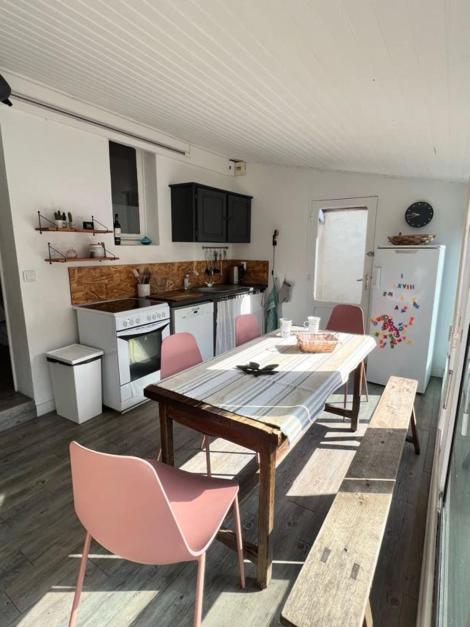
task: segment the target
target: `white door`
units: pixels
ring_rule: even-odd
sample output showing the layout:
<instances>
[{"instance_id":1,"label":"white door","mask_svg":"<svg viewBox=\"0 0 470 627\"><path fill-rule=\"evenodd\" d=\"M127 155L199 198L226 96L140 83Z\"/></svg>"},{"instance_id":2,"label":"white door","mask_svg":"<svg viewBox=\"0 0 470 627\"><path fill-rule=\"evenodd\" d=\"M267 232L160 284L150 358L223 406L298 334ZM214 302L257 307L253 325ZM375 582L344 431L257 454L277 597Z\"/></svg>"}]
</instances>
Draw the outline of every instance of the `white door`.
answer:
<instances>
[{"instance_id":1,"label":"white door","mask_svg":"<svg viewBox=\"0 0 470 627\"><path fill-rule=\"evenodd\" d=\"M313 313L321 318L321 326L324 327L335 305L341 303L361 305L366 321L368 316L370 287L374 249L375 225L378 197L369 197L313 201L312 215L314 236L313 301Z\"/></svg>"}]
</instances>

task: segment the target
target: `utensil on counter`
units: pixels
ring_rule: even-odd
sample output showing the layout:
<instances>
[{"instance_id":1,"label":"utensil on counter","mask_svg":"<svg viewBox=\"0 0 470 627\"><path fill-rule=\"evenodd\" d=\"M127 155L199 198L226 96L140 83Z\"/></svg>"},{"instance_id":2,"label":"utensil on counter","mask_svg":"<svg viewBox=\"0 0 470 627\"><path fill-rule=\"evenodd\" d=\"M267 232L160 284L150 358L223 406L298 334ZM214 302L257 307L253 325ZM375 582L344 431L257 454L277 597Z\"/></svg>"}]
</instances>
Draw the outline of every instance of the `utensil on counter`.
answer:
<instances>
[{"instance_id":1,"label":"utensil on counter","mask_svg":"<svg viewBox=\"0 0 470 627\"><path fill-rule=\"evenodd\" d=\"M138 271L140 270L134 268L132 271L136 279L138 284L149 284L150 282L151 274L148 268L146 268L142 271Z\"/></svg>"}]
</instances>

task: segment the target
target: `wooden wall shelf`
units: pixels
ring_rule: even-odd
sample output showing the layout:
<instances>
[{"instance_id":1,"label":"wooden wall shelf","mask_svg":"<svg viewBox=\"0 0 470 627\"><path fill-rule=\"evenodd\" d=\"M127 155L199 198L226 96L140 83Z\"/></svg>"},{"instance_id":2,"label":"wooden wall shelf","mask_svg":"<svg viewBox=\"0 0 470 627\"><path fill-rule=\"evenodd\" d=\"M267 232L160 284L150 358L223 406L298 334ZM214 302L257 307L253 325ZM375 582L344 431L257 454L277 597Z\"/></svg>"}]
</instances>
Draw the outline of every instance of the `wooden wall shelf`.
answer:
<instances>
[{"instance_id":1,"label":"wooden wall shelf","mask_svg":"<svg viewBox=\"0 0 470 627\"><path fill-rule=\"evenodd\" d=\"M96 234L107 234L114 232L110 230L100 229L93 229L73 228L75 227L68 228L46 227L36 227L35 230L41 232L52 232L57 233L55 232L76 233L86 233L95 235Z\"/></svg>"},{"instance_id":2,"label":"wooden wall shelf","mask_svg":"<svg viewBox=\"0 0 470 627\"><path fill-rule=\"evenodd\" d=\"M115 261L119 259L114 253L108 251L103 243L100 244L103 251L103 256L69 257L61 251L56 248L49 242L48 245L48 257L44 260L50 264L53 263L67 263L72 262L95 261L101 262L104 261Z\"/></svg>"},{"instance_id":3,"label":"wooden wall shelf","mask_svg":"<svg viewBox=\"0 0 470 627\"><path fill-rule=\"evenodd\" d=\"M42 214L38 210L38 227L34 228L41 233L47 232L80 233L85 233L94 235L99 234L108 234L113 233L113 230L109 230L106 225L103 224L93 216L91 216L91 221L93 224L93 229L87 229L76 227L68 227L60 228L56 226L54 222ZM95 228L95 223L99 225L100 228ZM45 222L48 226L43 226Z\"/></svg>"}]
</instances>

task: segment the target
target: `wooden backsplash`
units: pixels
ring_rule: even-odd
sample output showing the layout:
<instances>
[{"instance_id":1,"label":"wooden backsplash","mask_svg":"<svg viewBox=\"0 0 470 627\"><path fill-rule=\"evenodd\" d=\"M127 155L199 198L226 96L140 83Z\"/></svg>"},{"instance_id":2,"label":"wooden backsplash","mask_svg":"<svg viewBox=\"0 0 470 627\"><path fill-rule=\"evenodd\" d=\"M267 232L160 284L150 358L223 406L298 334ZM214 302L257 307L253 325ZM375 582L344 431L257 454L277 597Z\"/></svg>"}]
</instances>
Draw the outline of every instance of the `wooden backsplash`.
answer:
<instances>
[{"instance_id":1,"label":"wooden backsplash","mask_svg":"<svg viewBox=\"0 0 470 627\"><path fill-rule=\"evenodd\" d=\"M107 265L103 263L97 266L75 267L69 267L69 274L71 301L73 305L80 305L98 301L130 297L135 297L137 291L135 278L132 272L134 268L142 270L147 267L151 273L151 294L161 294L167 291L183 288L184 274L190 272L191 286L202 286L208 279L205 270L207 265L207 261L180 261L177 262L119 265ZM264 285L268 284L269 261L247 261L247 270L242 282ZM214 283L228 283L229 268L235 264L239 264L241 260L230 259L222 262L222 272L214 275ZM220 263L216 266L220 268ZM197 275L190 271L195 271Z\"/></svg>"}]
</instances>

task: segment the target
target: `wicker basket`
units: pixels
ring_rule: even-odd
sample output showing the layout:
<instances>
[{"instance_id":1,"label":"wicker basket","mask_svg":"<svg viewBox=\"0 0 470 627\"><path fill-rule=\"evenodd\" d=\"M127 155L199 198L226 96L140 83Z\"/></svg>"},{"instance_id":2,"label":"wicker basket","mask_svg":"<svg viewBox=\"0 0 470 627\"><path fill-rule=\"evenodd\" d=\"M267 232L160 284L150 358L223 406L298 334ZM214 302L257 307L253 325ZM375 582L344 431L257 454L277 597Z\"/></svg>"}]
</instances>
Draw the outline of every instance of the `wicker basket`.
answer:
<instances>
[{"instance_id":1,"label":"wicker basket","mask_svg":"<svg viewBox=\"0 0 470 627\"><path fill-rule=\"evenodd\" d=\"M334 351L334 350L338 343L336 336L330 333L318 333L302 332L296 332L298 346L302 352L315 353L325 353Z\"/></svg>"},{"instance_id":2,"label":"wicker basket","mask_svg":"<svg viewBox=\"0 0 470 627\"><path fill-rule=\"evenodd\" d=\"M398 235L388 236L389 242L394 245L425 245L430 243L435 239L436 235L428 234L410 234L404 235L400 233Z\"/></svg>"}]
</instances>

